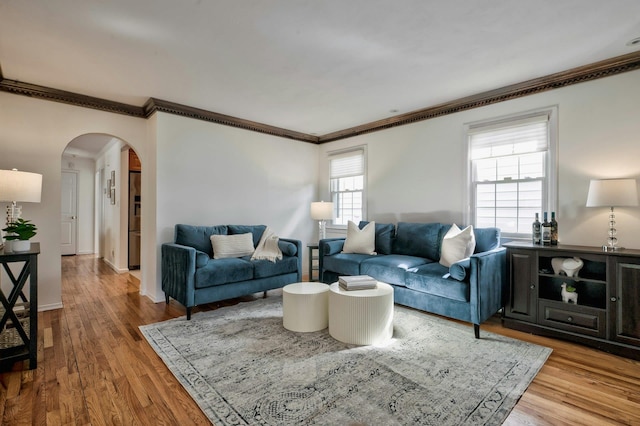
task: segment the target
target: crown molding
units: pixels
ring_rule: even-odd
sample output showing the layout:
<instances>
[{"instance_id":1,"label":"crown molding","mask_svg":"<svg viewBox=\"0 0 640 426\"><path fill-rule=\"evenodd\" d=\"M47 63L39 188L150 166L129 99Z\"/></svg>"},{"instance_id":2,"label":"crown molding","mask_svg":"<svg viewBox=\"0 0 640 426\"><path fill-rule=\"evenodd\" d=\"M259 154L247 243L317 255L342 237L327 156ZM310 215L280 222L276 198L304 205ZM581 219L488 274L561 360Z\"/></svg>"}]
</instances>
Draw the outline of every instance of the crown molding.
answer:
<instances>
[{"instance_id":1,"label":"crown molding","mask_svg":"<svg viewBox=\"0 0 640 426\"><path fill-rule=\"evenodd\" d=\"M244 119L150 97L142 107L112 101L4 78L0 69L0 91L32 97L141 118L147 118L158 111L252 131L314 144L321 144L409 124L488 105L618 74L640 69L640 51L639 51L542 77L469 96L434 106L345 129L320 136L311 135Z\"/></svg>"},{"instance_id":2,"label":"crown molding","mask_svg":"<svg viewBox=\"0 0 640 426\"><path fill-rule=\"evenodd\" d=\"M155 98L149 98L143 107L146 118L157 112L162 112L215 123L240 128L246 130L262 133L295 140L317 144L319 138L315 136L248 120L226 115L205 110Z\"/></svg>"},{"instance_id":3,"label":"crown molding","mask_svg":"<svg viewBox=\"0 0 640 426\"><path fill-rule=\"evenodd\" d=\"M89 96L33 84L1 78L0 74L0 91L26 96L49 100L73 105L88 108L143 118L144 114L143 108L136 106Z\"/></svg>"},{"instance_id":4,"label":"crown molding","mask_svg":"<svg viewBox=\"0 0 640 426\"><path fill-rule=\"evenodd\" d=\"M640 69L640 52L635 52L579 67L565 71L492 90L438 105L353 127L320 136L319 143L325 143L364 134L413 123L488 105L542 92L635 70Z\"/></svg>"}]
</instances>

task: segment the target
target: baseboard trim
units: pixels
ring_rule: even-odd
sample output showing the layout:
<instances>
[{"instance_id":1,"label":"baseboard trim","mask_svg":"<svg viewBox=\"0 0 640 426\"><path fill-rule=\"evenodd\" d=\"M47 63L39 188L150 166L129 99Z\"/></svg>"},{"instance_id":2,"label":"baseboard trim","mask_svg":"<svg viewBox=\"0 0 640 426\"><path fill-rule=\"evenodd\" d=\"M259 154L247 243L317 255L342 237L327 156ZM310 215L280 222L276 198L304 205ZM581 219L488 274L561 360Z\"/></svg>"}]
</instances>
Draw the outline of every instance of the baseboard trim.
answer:
<instances>
[{"instance_id":1,"label":"baseboard trim","mask_svg":"<svg viewBox=\"0 0 640 426\"><path fill-rule=\"evenodd\" d=\"M62 309L63 307L62 301L58 303L43 305L39 305L38 308L38 312L48 311L51 310Z\"/></svg>"}]
</instances>

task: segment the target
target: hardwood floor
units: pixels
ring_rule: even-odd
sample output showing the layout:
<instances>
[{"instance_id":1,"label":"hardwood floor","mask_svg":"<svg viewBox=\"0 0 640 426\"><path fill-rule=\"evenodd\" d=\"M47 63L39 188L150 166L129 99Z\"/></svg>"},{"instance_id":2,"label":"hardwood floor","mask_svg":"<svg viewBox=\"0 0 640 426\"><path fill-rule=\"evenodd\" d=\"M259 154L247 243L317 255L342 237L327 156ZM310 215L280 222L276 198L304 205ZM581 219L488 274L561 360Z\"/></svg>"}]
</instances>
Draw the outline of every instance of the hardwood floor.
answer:
<instances>
[{"instance_id":1,"label":"hardwood floor","mask_svg":"<svg viewBox=\"0 0 640 426\"><path fill-rule=\"evenodd\" d=\"M195 403L164 365L139 332L138 326L184 315L184 308L173 301L168 307L163 303L155 304L139 294L139 281L128 274L118 275L93 256L62 257L63 282L62 287L63 309L39 313L38 354L38 369L21 371L22 363L14 364L14 371L0 374L0 425L64 425L68 424L89 425L137 424L142 425L189 425L210 424ZM545 365L526 391L505 423L509 425L575 425L640 424L640 362L634 361L558 340L540 337L503 328L498 317L483 324L482 329L551 347L553 352ZM200 309L215 309L219 305L213 304Z\"/></svg>"}]
</instances>

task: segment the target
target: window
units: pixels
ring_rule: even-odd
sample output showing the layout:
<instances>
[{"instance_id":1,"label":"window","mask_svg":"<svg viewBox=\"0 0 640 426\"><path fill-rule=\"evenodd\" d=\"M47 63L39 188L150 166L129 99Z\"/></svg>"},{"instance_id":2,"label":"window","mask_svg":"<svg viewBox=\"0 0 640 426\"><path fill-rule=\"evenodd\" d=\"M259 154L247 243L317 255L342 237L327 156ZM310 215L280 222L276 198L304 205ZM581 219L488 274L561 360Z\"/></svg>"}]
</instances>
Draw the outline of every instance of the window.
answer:
<instances>
[{"instance_id":1,"label":"window","mask_svg":"<svg viewBox=\"0 0 640 426\"><path fill-rule=\"evenodd\" d=\"M542 110L511 117L468 125L470 180L469 203L472 223L477 227L499 227L504 235L517 238L530 235L535 213L539 213L542 221L542 212L555 210L556 184L556 134L557 108Z\"/></svg>"},{"instance_id":2,"label":"window","mask_svg":"<svg viewBox=\"0 0 640 426\"><path fill-rule=\"evenodd\" d=\"M335 225L347 225L348 221L350 220L356 223L364 219L364 211L365 199L364 195L365 185L365 151L363 147L351 150L339 152L329 154L330 172L330 187L331 199L334 204L335 213L333 223Z\"/></svg>"}]
</instances>

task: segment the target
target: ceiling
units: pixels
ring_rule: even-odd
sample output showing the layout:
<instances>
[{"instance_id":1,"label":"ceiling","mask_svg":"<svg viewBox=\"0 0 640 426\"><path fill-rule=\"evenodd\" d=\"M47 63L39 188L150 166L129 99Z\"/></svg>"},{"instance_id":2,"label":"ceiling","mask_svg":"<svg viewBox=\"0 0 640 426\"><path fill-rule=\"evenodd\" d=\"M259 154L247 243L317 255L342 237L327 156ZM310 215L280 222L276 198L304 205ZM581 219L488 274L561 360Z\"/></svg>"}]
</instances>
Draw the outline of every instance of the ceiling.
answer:
<instances>
[{"instance_id":1,"label":"ceiling","mask_svg":"<svg viewBox=\"0 0 640 426\"><path fill-rule=\"evenodd\" d=\"M243 1L197 0L1 0L0 5L0 68L5 78L139 106L151 97L312 135L326 134L640 50L640 44L628 45L628 41L640 37L640 0L548 0L526 1L500 0L247 0Z\"/></svg>"}]
</instances>

